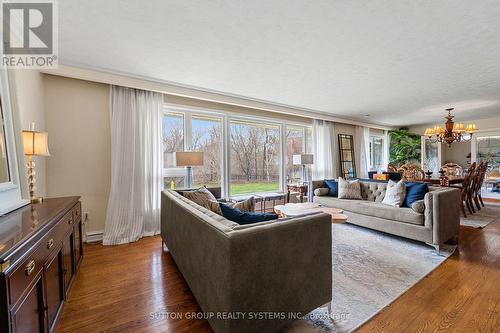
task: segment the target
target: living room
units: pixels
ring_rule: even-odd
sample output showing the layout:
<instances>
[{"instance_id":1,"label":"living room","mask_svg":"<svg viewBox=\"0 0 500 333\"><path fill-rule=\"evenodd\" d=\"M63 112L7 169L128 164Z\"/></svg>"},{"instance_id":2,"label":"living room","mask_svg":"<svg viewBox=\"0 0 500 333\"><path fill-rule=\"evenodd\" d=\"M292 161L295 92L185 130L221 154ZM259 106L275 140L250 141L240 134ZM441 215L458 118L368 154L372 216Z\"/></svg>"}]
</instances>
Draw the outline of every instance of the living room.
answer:
<instances>
[{"instance_id":1,"label":"living room","mask_svg":"<svg viewBox=\"0 0 500 333\"><path fill-rule=\"evenodd\" d=\"M467 1L404 2L388 1L333 2L159 1L56 1L30 2L3 1L2 64L0 71L0 332L316 332L499 331L500 292L495 283L500 277L500 86L499 3L490 0L481 5Z\"/></svg>"}]
</instances>

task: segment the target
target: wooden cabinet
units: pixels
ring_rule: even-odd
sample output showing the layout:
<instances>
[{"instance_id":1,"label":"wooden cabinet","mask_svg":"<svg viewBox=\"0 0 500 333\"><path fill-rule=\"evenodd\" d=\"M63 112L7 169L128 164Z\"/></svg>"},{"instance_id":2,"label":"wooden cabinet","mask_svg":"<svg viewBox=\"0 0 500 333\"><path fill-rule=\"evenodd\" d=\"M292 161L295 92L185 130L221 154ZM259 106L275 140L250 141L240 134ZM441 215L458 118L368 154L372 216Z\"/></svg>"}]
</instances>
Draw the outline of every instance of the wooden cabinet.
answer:
<instances>
[{"instance_id":1,"label":"wooden cabinet","mask_svg":"<svg viewBox=\"0 0 500 333\"><path fill-rule=\"evenodd\" d=\"M0 332L22 333L26 332L49 333L54 331L83 254L82 247L82 234L81 211L79 197L45 199L43 203L26 206L0 218Z\"/></svg>"}]
</instances>

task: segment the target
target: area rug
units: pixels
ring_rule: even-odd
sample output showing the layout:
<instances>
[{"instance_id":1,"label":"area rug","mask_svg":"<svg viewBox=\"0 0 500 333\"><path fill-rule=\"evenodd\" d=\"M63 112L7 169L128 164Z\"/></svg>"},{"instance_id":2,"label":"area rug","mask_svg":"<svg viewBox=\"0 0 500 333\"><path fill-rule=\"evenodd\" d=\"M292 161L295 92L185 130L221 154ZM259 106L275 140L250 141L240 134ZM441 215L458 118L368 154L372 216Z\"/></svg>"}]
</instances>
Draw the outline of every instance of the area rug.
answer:
<instances>
[{"instance_id":1,"label":"area rug","mask_svg":"<svg viewBox=\"0 0 500 333\"><path fill-rule=\"evenodd\" d=\"M462 215L460 224L464 226L468 226L478 228L484 228L488 224L500 217L500 205L487 204L479 210L476 210L477 213L471 214L466 210L467 216L465 219Z\"/></svg>"},{"instance_id":2,"label":"area rug","mask_svg":"<svg viewBox=\"0 0 500 333\"><path fill-rule=\"evenodd\" d=\"M448 247L438 255L433 248L422 243L394 236L349 224L332 224L333 283L332 320L328 316L328 312L326 307L319 308L306 315L303 319L295 321L284 330L288 333L319 332L351 332L360 326L395 300L403 293L445 261L453 252L456 247Z\"/></svg>"}]
</instances>

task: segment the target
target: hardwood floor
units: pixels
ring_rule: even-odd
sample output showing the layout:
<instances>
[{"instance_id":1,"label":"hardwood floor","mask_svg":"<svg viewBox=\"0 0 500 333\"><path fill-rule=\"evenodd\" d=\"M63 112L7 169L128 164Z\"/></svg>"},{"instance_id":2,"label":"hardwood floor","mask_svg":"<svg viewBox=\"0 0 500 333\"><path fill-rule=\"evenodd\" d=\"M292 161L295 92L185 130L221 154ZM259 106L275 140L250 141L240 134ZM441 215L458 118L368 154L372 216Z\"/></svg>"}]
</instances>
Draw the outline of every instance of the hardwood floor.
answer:
<instances>
[{"instance_id":1,"label":"hardwood floor","mask_svg":"<svg viewBox=\"0 0 500 333\"><path fill-rule=\"evenodd\" d=\"M200 310L189 289L168 252L162 253L160 237L149 237L132 244L110 247L104 247L99 244L85 245L85 256L56 332L212 332L206 320L170 318L161 317L166 312L194 313ZM359 332L500 332L500 218L483 229L461 227L459 249L448 260L375 317L360 328Z\"/></svg>"}]
</instances>

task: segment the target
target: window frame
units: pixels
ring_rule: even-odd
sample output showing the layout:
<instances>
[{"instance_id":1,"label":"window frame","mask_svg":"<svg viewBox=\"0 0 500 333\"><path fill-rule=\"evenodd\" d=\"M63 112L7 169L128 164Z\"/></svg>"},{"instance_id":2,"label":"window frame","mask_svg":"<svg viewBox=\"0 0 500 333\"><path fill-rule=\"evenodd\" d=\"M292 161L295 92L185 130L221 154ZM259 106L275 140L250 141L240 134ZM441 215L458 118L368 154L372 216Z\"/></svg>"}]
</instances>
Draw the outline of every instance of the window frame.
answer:
<instances>
[{"instance_id":1,"label":"window frame","mask_svg":"<svg viewBox=\"0 0 500 333\"><path fill-rule=\"evenodd\" d=\"M230 198L231 174L230 151L231 153L230 130L231 121L238 121L259 124L266 124L278 127L280 140L279 169L279 192L286 192L286 128L291 127L302 128L304 132L304 139L303 150L305 151L308 143L307 130L312 130L312 124L299 122L282 120L270 117L254 116L249 116L234 112L209 109L191 106L187 106L169 103L164 103L163 108L163 114L184 114L184 151L192 146L192 118L197 115L221 119L222 131L221 135L222 141L221 182L222 198ZM163 168L163 177L169 176L168 172L178 173L185 176L185 169L175 168Z\"/></svg>"}]
</instances>

